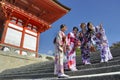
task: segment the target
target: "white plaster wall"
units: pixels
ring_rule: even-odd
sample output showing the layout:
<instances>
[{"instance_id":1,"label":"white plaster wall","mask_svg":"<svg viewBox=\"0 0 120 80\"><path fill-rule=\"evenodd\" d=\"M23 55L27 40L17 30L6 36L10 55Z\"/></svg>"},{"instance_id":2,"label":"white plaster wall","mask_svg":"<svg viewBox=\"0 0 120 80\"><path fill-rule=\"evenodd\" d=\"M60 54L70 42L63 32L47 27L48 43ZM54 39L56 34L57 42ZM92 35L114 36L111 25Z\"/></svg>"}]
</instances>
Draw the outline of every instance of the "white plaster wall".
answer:
<instances>
[{"instance_id":1,"label":"white plaster wall","mask_svg":"<svg viewBox=\"0 0 120 80\"><path fill-rule=\"evenodd\" d=\"M25 35L23 47L29 49L36 51L34 50L36 50L36 46L37 38L33 36L26 34Z\"/></svg>"},{"instance_id":2,"label":"white plaster wall","mask_svg":"<svg viewBox=\"0 0 120 80\"><path fill-rule=\"evenodd\" d=\"M15 30L11 28L8 28L5 39L5 43L8 43L13 45L20 46L21 39L22 35L22 32Z\"/></svg>"}]
</instances>

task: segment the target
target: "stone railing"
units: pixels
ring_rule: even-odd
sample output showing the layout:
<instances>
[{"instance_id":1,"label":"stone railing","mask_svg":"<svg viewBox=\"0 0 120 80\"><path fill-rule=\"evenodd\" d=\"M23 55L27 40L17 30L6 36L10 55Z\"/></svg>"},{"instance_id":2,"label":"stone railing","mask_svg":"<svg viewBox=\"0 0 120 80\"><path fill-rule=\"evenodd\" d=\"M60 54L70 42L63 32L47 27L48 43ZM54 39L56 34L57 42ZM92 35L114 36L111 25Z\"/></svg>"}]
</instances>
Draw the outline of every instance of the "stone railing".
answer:
<instances>
[{"instance_id":1,"label":"stone railing","mask_svg":"<svg viewBox=\"0 0 120 80\"><path fill-rule=\"evenodd\" d=\"M35 57L36 52L35 54L35 52L29 51L23 49L17 48L3 44L0 44L0 50L5 51L3 52L8 52L14 54L20 54L20 50L22 50L22 54L20 55L31 56Z\"/></svg>"},{"instance_id":2,"label":"stone railing","mask_svg":"<svg viewBox=\"0 0 120 80\"><path fill-rule=\"evenodd\" d=\"M3 44L0 44L0 50L6 53L7 54L11 54L20 55L20 49L21 51L22 49L22 54L21 55L23 56L30 57L34 57L35 59L35 54L37 53L30 51L28 51L23 49L17 48ZM54 57L52 56L40 54L38 54L38 58L40 58L50 60L54 60Z\"/></svg>"}]
</instances>

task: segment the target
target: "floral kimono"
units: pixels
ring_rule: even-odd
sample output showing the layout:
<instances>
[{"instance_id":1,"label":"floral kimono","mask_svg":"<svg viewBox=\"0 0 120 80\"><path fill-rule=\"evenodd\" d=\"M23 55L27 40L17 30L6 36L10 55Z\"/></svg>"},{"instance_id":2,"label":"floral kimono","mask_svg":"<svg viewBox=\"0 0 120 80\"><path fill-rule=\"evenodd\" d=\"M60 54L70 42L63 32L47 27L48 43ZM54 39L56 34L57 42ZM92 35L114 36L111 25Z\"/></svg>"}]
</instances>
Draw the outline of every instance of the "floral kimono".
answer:
<instances>
[{"instance_id":1,"label":"floral kimono","mask_svg":"<svg viewBox=\"0 0 120 80\"><path fill-rule=\"evenodd\" d=\"M90 61L90 51L91 53L90 49L92 44L92 40L91 39L94 34L92 31L89 31L83 32L82 31L80 32L81 36L79 36L79 40L81 41L81 48L82 60L83 64L91 64Z\"/></svg>"},{"instance_id":2,"label":"floral kimono","mask_svg":"<svg viewBox=\"0 0 120 80\"><path fill-rule=\"evenodd\" d=\"M113 58L111 53L110 50L108 43L108 42L107 38L105 34L105 31L102 27L101 31L99 27L98 29L100 30L95 34L100 34L100 38L96 36L97 40L96 44L99 49L99 50L101 54L101 62L108 62L108 60L111 60Z\"/></svg>"},{"instance_id":3,"label":"floral kimono","mask_svg":"<svg viewBox=\"0 0 120 80\"><path fill-rule=\"evenodd\" d=\"M60 31L59 31L57 35L54 43L55 47L55 61L54 70L54 74L61 75L59 74L64 74L64 67L63 62L64 56L64 52L66 49L65 50L66 44L66 40L64 32Z\"/></svg>"},{"instance_id":4,"label":"floral kimono","mask_svg":"<svg viewBox=\"0 0 120 80\"><path fill-rule=\"evenodd\" d=\"M67 41L69 45L69 51L68 49L66 53L67 61L65 63L65 69L69 69L73 71L74 71L78 70L76 68L76 49L77 43L77 39L76 35L72 32L70 32L67 37Z\"/></svg>"}]
</instances>

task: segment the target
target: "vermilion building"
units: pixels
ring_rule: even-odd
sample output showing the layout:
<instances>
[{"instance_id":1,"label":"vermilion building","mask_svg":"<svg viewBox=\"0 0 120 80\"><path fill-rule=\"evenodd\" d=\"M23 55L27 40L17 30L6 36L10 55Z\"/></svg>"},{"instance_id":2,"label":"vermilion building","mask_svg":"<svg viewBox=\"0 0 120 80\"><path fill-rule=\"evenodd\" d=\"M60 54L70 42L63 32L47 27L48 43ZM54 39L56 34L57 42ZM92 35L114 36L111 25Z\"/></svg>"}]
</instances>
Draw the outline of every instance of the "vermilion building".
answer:
<instances>
[{"instance_id":1,"label":"vermilion building","mask_svg":"<svg viewBox=\"0 0 120 80\"><path fill-rule=\"evenodd\" d=\"M41 33L51 28L51 24L66 14L70 9L66 7L61 4L56 0L0 0L0 41L1 49L3 49L6 47L10 47L14 48L13 51L18 53L19 54L23 55L25 52L27 55L31 54L35 54L36 57L38 57L38 53L39 39Z\"/></svg>"}]
</instances>

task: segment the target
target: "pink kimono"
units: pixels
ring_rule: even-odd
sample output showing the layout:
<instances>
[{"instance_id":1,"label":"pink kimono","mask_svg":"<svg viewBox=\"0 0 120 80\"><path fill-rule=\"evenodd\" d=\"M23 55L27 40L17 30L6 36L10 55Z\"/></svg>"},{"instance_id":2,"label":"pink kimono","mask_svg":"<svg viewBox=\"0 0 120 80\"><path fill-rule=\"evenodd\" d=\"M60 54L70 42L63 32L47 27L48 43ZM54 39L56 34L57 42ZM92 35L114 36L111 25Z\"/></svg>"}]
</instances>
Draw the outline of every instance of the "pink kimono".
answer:
<instances>
[{"instance_id":1,"label":"pink kimono","mask_svg":"<svg viewBox=\"0 0 120 80\"><path fill-rule=\"evenodd\" d=\"M65 69L69 69L73 71L74 71L78 70L76 68L76 52L75 48L76 48L77 39L76 35L72 32L70 32L67 37L67 40L69 45L69 49L66 54L67 58L67 61L65 63Z\"/></svg>"}]
</instances>

